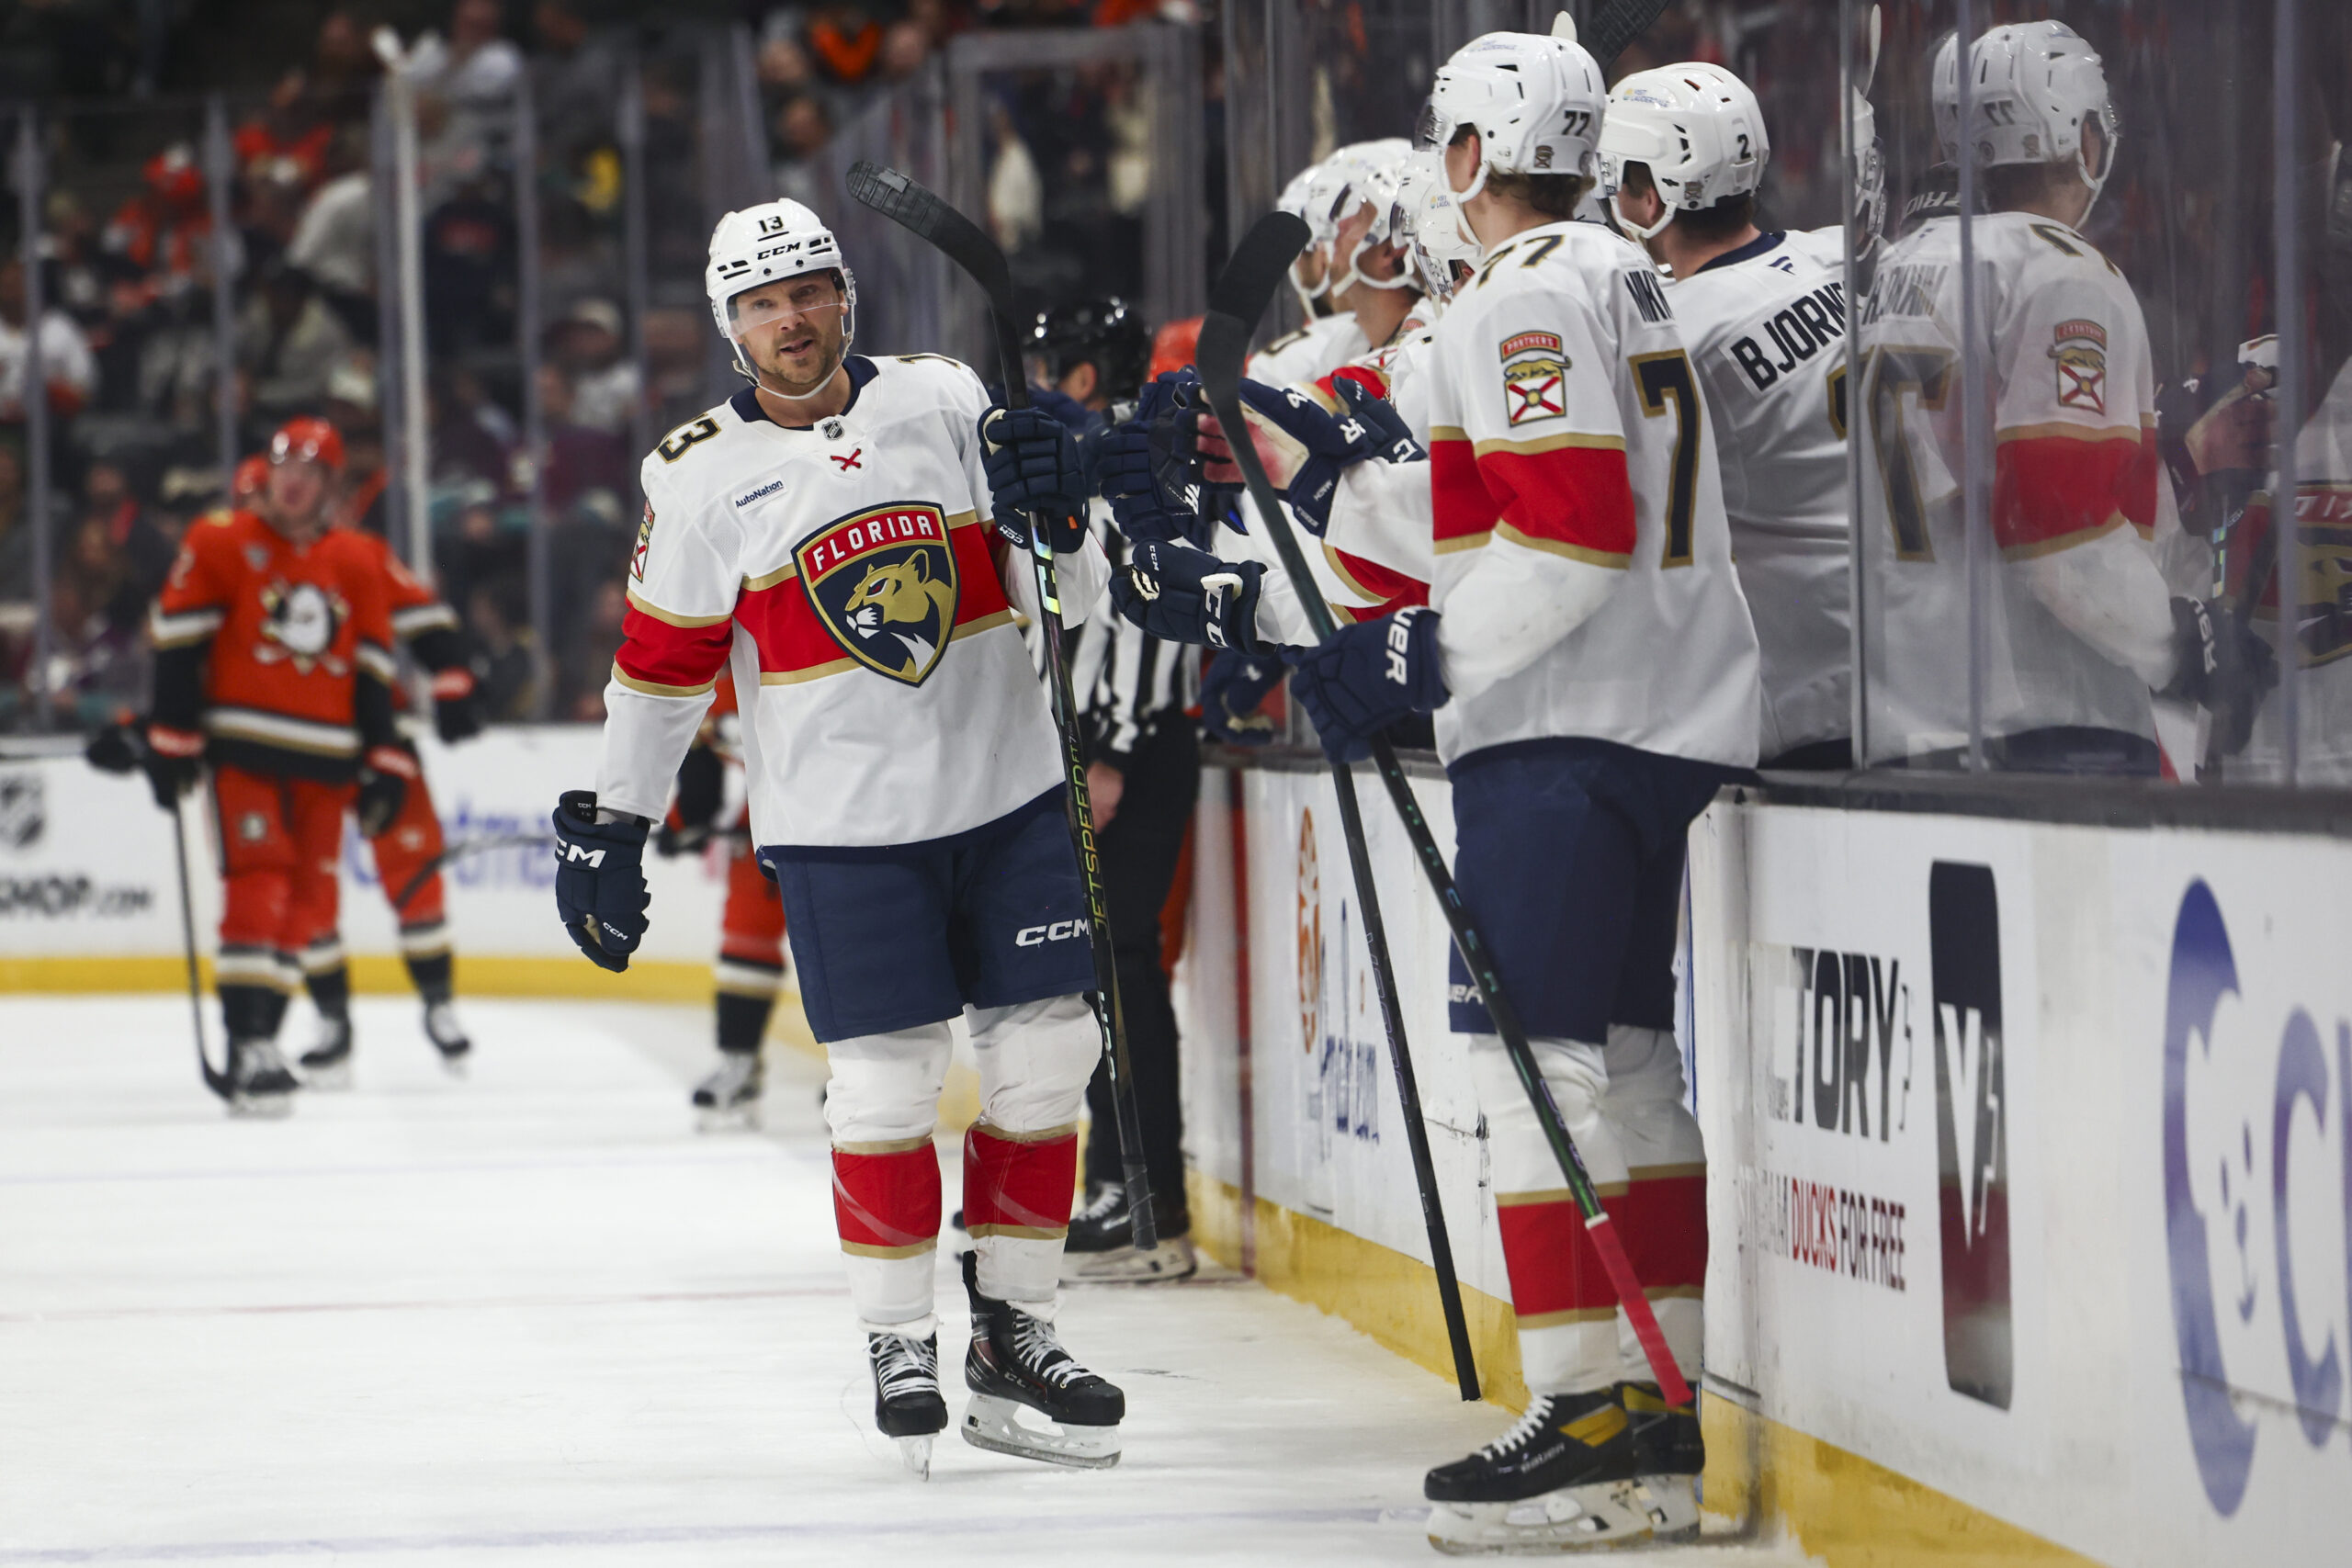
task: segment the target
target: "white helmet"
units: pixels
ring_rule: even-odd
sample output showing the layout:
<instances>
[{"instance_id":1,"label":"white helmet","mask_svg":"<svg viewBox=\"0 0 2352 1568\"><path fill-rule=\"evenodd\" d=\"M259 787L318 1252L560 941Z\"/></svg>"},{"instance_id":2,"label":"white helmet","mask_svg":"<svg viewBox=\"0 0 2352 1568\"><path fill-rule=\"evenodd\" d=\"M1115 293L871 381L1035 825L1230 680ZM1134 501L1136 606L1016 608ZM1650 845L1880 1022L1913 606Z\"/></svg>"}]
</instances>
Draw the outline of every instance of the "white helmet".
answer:
<instances>
[{"instance_id":1,"label":"white helmet","mask_svg":"<svg viewBox=\"0 0 2352 1568\"><path fill-rule=\"evenodd\" d=\"M838 272L845 299L843 347L854 342L856 292L854 276L842 257L833 234L809 208L794 200L781 199L724 214L711 235L706 274L706 290L718 330L734 348L735 368L756 384L758 378L741 353L740 333L755 322L738 322L729 305L737 295L763 284L814 272Z\"/></svg>"},{"instance_id":2,"label":"white helmet","mask_svg":"<svg viewBox=\"0 0 2352 1568\"><path fill-rule=\"evenodd\" d=\"M1347 179L1333 201L1334 240L1339 227L1362 208L1371 208L1371 222L1349 255L1333 254L1334 268L1343 275L1329 285L1335 294L1359 282L1374 288L1391 288L1415 286L1416 279L1410 268L1401 268L1394 278L1376 278L1360 272L1354 263L1364 248L1402 237L1394 232L1395 204L1414 150L1406 139L1395 138L1354 144L1335 153L1330 163L1345 171Z\"/></svg>"},{"instance_id":3,"label":"white helmet","mask_svg":"<svg viewBox=\"0 0 2352 1568\"><path fill-rule=\"evenodd\" d=\"M1323 189L1322 182L1329 160L1308 165L1291 179L1277 198L1276 209L1299 217L1308 224L1308 242L1289 269L1289 280L1307 318L1316 316L1316 301L1329 291L1333 278L1328 264L1318 282L1311 288L1300 279L1299 263L1335 238L1336 225L1330 220L1331 193Z\"/></svg>"},{"instance_id":4,"label":"white helmet","mask_svg":"<svg viewBox=\"0 0 2352 1568\"><path fill-rule=\"evenodd\" d=\"M2119 129L2099 55L2080 36L2060 22L1998 25L1981 35L1969 50L1971 122L1963 138L1960 118L1956 38L1948 37L1938 52L1933 94L1939 140L1945 156L1957 164L1964 140L1979 167L2046 164L2072 157L2096 199L2114 164ZM2084 127L2096 118L2103 132L2102 154L2096 169L2086 159Z\"/></svg>"},{"instance_id":5,"label":"white helmet","mask_svg":"<svg viewBox=\"0 0 2352 1568\"><path fill-rule=\"evenodd\" d=\"M1769 140L1757 96L1743 81L1719 66L1702 62L1683 62L1628 75L1611 91L1598 150L1601 187L1620 225L1643 240L1653 238L1670 223L1678 212L1702 210L1724 198L1758 190L1769 158ZM1612 209L1629 164L1645 164L1664 209L1655 224L1635 226Z\"/></svg>"},{"instance_id":6,"label":"white helmet","mask_svg":"<svg viewBox=\"0 0 2352 1568\"><path fill-rule=\"evenodd\" d=\"M1415 152L1403 167L1389 222L1390 236L1407 248L1426 295L1441 304L1451 300L1454 288L1453 263L1476 264L1481 254L1477 242L1469 234L1448 191L1442 153L1433 148Z\"/></svg>"},{"instance_id":7,"label":"white helmet","mask_svg":"<svg viewBox=\"0 0 2352 1568\"><path fill-rule=\"evenodd\" d=\"M1502 31L1482 35L1458 51L1439 68L1419 128L1419 144L1442 150L1463 128L1476 130L1482 142L1482 164L1467 190L1447 193L1457 207L1482 191L1488 171L1592 176L1606 107L1602 73L1591 55L1556 25L1553 36Z\"/></svg>"}]
</instances>

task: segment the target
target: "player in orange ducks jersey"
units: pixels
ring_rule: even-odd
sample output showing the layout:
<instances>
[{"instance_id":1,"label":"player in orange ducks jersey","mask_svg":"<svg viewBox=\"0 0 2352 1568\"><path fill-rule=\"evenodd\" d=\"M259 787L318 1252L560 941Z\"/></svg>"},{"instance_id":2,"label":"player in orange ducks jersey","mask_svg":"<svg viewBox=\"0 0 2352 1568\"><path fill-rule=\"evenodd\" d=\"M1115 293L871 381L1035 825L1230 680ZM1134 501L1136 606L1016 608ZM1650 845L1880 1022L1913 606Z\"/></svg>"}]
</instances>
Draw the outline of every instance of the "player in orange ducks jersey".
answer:
<instances>
[{"instance_id":1,"label":"player in orange ducks jersey","mask_svg":"<svg viewBox=\"0 0 2352 1568\"><path fill-rule=\"evenodd\" d=\"M233 507L192 527L150 617L156 665L144 763L159 804L173 811L210 763L224 899L215 977L230 1046L231 1111L284 1114L296 1084L274 1041L300 968L297 956L335 923L341 818L356 802L364 830L378 832L398 814L415 764L400 745L392 716L390 614L379 572L350 536L327 529L327 502L341 441L322 421L295 419L272 438L268 484L256 510Z\"/></svg>"},{"instance_id":2,"label":"player in orange ducks jersey","mask_svg":"<svg viewBox=\"0 0 2352 1568\"><path fill-rule=\"evenodd\" d=\"M718 1066L692 1093L699 1130L758 1126L763 1079L762 1046L786 968L786 916L778 888L763 871L750 846L748 804L738 807L729 831L717 829L725 798L727 769L741 764L739 710L730 672L718 677L711 707L679 772L676 799L655 841L658 852L666 856L697 852L715 837L724 837L729 863L728 890L722 915L719 953L714 967Z\"/></svg>"}]
</instances>

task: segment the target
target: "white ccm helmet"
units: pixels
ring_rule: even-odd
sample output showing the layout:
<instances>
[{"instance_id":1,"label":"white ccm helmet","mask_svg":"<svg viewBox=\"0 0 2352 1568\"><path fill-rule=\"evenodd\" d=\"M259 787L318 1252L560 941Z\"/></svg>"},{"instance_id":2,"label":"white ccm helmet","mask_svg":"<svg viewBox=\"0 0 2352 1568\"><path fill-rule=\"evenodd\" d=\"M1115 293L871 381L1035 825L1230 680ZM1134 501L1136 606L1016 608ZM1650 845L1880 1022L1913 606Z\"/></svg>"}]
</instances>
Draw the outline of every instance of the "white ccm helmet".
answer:
<instances>
[{"instance_id":1,"label":"white ccm helmet","mask_svg":"<svg viewBox=\"0 0 2352 1568\"><path fill-rule=\"evenodd\" d=\"M1482 163L1468 189L1456 193L1442 181L1449 200L1457 209L1482 190L1489 171L1592 177L1607 104L1602 74L1592 56L1574 39L1573 24L1564 12L1551 36L1501 31L1484 35L1460 49L1439 68L1419 127L1418 144L1443 150L1462 129L1475 130L1481 139Z\"/></svg>"},{"instance_id":2,"label":"white ccm helmet","mask_svg":"<svg viewBox=\"0 0 2352 1568\"><path fill-rule=\"evenodd\" d=\"M842 277L844 298L843 348L854 343L856 298L854 276L842 257L835 238L814 211L797 201L781 199L727 213L718 223L711 237L706 273L706 290L718 330L733 349L734 368L756 384L759 380L741 351L739 326L729 307L737 295L763 284L814 272L838 272Z\"/></svg>"},{"instance_id":3,"label":"white ccm helmet","mask_svg":"<svg viewBox=\"0 0 2352 1568\"><path fill-rule=\"evenodd\" d=\"M1398 137L1354 144L1335 153L1330 163L1345 172L1346 180L1332 202L1333 232L1362 207L1373 209L1369 227L1358 241L1354 251L1342 258L1335 253L1332 262L1343 275L1329 286L1335 293L1358 283L1383 289L1417 286L1412 267L1401 267L1396 276L1383 280L1359 271L1355 262L1365 248L1400 238L1395 231L1395 205L1414 152L1408 141Z\"/></svg>"},{"instance_id":4,"label":"white ccm helmet","mask_svg":"<svg viewBox=\"0 0 2352 1568\"><path fill-rule=\"evenodd\" d=\"M1408 251L1426 296L1439 306L1450 302L1455 289L1453 263L1476 264L1481 249L1464 225L1448 191L1442 153L1434 149L1420 149L1408 158L1399 179L1389 222L1389 235Z\"/></svg>"},{"instance_id":5,"label":"white ccm helmet","mask_svg":"<svg viewBox=\"0 0 2352 1568\"><path fill-rule=\"evenodd\" d=\"M1964 141L1980 167L2046 164L2072 158L2096 201L2114 164L2120 131L2099 55L2074 29L2053 20L1996 26L1980 36L1969 50L1971 121L1964 137L1960 121L1957 38L1947 37L1937 56L1933 96L1939 140L1945 156L1957 164ZM2084 127L2096 118L2103 133L2102 155L2096 169L2086 159Z\"/></svg>"},{"instance_id":6,"label":"white ccm helmet","mask_svg":"<svg viewBox=\"0 0 2352 1568\"><path fill-rule=\"evenodd\" d=\"M1656 237L1680 212L1701 210L1724 198L1758 190L1770 152L1762 114L1754 92L1736 75L1713 64L1693 61L1630 74L1611 90L1598 149L1601 187L1619 226L1644 241ZM1663 206L1657 220L1645 227L1633 224L1613 206L1629 164L1645 164Z\"/></svg>"}]
</instances>

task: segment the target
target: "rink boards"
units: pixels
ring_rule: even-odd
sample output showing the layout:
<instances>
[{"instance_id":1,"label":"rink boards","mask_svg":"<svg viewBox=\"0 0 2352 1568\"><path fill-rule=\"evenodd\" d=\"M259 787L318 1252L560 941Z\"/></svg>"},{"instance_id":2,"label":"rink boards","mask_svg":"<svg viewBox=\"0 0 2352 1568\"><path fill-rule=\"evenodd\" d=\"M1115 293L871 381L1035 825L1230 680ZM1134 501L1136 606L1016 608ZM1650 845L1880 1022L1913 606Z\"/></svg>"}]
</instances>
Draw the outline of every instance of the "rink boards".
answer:
<instances>
[{"instance_id":1,"label":"rink boards","mask_svg":"<svg viewBox=\"0 0 2352 1568\"><path fill-rule=\"evenodd\" d=\"M2187 802L2160 823L2133 797L2075 802L2059 821L2020 801L1825 791L1726 794L1693 832L1682 1035L1713 1174L1708 1359L1711 1508L1788 1527L1829 1562L1983 1560L2148 1564L2335 1561L2352 1527L2344 1468L2352 1430L2352 845L2324 811L2274 812ZM1180 987L1195 1209L1215 1248L1442 1373L1448 1364L1380 1021L1328 780L1280 765L1206 774L1195 836L1193 918ZM1371 810L1373 851L1435 1159L1490 1397L1519 1395L1484 1146L1461 1053L1444 1027L1444 931L1384 808ZM1415 781L1442 840L1451 813L1444 781Z\"/></svg>"}]
</instances>

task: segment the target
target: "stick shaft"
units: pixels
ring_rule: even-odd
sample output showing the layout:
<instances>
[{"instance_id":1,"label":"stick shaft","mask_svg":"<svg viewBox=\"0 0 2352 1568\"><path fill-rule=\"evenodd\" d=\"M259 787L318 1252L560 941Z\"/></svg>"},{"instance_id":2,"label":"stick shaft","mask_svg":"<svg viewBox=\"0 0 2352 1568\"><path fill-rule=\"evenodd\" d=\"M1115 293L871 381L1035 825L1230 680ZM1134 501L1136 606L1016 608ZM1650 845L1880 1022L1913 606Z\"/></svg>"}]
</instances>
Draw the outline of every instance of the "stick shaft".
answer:
<instances>
[{"instance_id":1,"label":"stick shaft","mask_svg":"<svg viewBox=\"0 0 2352 1568\"><path fill-rule=\"evenodd\" d=\"M186 974L190 1002L193 1037L201 1077L208 1089L225 1099L231 1091L226 1073L215 1073L208 1055L202 1014L201 983L196 940L191 886L184 812L175 799L171 810L174 831L178 897Z\"/></svg>"}]
</instances>

